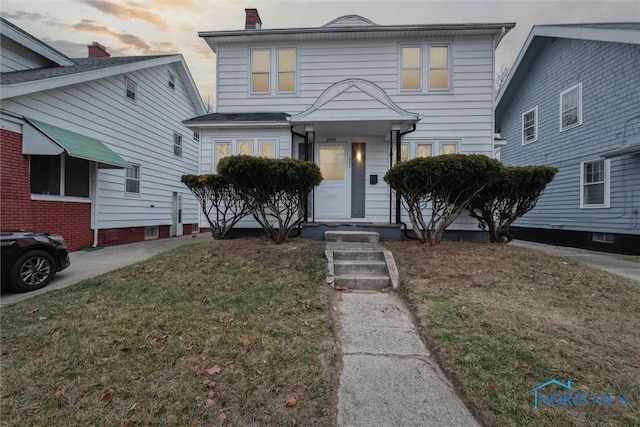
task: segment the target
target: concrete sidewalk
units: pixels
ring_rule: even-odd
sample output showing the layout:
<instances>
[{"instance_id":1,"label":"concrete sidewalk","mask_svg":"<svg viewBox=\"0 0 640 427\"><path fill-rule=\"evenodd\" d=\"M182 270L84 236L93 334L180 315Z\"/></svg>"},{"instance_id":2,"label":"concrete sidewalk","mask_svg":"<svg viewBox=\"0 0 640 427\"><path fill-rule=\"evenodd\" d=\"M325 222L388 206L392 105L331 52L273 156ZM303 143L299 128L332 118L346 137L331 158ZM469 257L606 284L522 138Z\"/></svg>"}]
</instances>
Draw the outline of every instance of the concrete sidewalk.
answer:
<instances>
[{"instance_id":1,"label":"concrete sidewalk","mask_svg":"<svg viewBox=\"0 0 640 427\"><path fill-rule=\"evenodd\" d=\"M0 306L8 305L45 293L50 292L111 271L142 261L162 252L168 251L183 245L212 240L210 233L201 233L193 237L189 235L185 236L153 240L109 247L88 251L78 251L70 253L71 265L65 270L56 274L50 283L45 287L35 291L24 293L14 293L4 290L0 296Z\"/></svg>"},{"instance_id":2,"label":"concrete sidewalk","mask_svg":"<svg viewBox=\"0 0 640 427\"><path fill-rule=\"evenodd\" d=\"M479 426L472 415L455 394L453 388L438 368L420 339L402 300L397 294L371 291L361 291L340 294L336 306L339 321L338 334L343 356L343 368L340 378L337 425L341 427L350 426L401 426L405 427L418 426Z\"/></svg>"},{"instance_id":3,"label":"concrete sidewalk","mask_svg":"<svg viewBox=\"0 0 640 427\"><path fill-rule=\"evenodd\" d=\"M623 255L600 252L568 247L556 246L519 240L513 240L508 244L516 246L523 247L537 250L554 255L562 256L587 265L596 268L628 278L633 280L640 281L640 262L631 261L632 256ZM639 256L634 258L640 260Z\"/></svg>"}]
</instances>

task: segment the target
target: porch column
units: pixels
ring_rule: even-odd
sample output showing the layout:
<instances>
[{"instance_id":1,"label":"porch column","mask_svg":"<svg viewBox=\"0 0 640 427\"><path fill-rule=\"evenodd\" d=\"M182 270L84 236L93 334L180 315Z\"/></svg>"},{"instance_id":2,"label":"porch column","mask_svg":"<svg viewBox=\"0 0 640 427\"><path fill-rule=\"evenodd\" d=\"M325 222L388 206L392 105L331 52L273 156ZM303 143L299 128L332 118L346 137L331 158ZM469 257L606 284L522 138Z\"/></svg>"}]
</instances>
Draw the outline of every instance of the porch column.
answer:
<instances>
[{"instance_id":1,"label":"porch column","mask_svg":"<svg viewBox=\"0 0 640 427\"><path fill-rule=\"evenodd\" d=\"M315 161L315 134L313 125L305 125L304 153L304 161ZM312 222L315 222L315 187L314 187L311 194L313 211L312 216ZM308 195L305 202L305 222L308 222L309 200ZM310 149L311 147L311 153L309 153Z\"/></svg>"},{"instance_id":2,"label":"porch column","mask_svg":"<svg viewBox=\"0 0 640 427\"><path fill-rule=\"evenodd\" d=\"M393 125L390 135L390 167L397 163L401 161L401 130L399 125ZM395 209L396 213L395 217L395 223L400 225L401 219L401 202L400 198L395 191ZM389 204L389 223L392 224L392 201L390 197ZM395 143L396 153L395 160L393 157L393 147Z\"/></svg>"}]
</instances>

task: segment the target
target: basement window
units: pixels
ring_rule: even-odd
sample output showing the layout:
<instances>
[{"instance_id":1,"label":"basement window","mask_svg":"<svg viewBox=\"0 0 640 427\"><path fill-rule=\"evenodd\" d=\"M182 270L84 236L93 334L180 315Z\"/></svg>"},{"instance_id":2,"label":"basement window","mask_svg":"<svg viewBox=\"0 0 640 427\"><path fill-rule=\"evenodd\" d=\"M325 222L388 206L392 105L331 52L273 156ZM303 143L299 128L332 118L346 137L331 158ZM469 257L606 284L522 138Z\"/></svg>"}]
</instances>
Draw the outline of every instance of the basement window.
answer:
<instances>
[{"instance_id":1,"label":"basement window","mask_svg":"<svg viewBox=\"0 0 640 427\"><path fill-rule=\"evenodd\" d=\"M145 240L149 240L158 239L159 235L159 228L158 226L155 226L151 227L145 227Z\"/></svg>"},{"instance_id":2,"label":"basement window","mask_svg":"<svg viewBox=\"0 0 640 427\"><path fill-rule=\"evenodd\" d=\"M592 241L595 242L601 243L612 244L614 243L614 235L609 233L592 233Z\"/></svg>"}]
</instances>

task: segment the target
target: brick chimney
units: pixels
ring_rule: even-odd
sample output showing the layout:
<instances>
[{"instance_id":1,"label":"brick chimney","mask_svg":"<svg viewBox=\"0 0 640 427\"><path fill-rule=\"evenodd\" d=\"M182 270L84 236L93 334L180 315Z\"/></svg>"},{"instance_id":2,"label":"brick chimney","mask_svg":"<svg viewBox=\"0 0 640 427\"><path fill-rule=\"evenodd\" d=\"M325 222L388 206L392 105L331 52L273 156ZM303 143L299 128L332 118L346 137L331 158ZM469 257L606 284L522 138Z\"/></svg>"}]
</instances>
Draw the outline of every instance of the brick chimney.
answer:
<instances>
[{"instance_id":1,"label":"brick chimney","mask_svg":"<svg viewBox=\"0 0 640 427\"><path fill-rule=\"evenodd\" d=\"M245 25L245 29L261 29L261 25L262 23L257 9L245 9L246 17Z\"/></svg>"},{"instance_id":2,"label":"brick chimney","mask_svg":"<svg viewBox=\"0 0 640 427\"><path fill-rule=\"evenodd\" d=\"M111 55L107 52L105 47L99 43L97 42L93 42L92 44L87 46L88 48L88 57L110 57Z\"/></svg>"}]
</instances>

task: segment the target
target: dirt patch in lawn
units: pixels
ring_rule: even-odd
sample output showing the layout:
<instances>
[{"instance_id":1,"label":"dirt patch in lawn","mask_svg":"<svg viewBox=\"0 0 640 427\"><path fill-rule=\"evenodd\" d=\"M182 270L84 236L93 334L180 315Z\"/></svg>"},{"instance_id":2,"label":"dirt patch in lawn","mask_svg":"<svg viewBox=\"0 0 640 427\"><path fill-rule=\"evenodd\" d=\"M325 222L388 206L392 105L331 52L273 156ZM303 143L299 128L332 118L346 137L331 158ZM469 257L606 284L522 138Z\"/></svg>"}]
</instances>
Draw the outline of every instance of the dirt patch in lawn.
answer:
<instances>
[{"instance_id":1,"label":"dirt patch in lawn","mask_svg":"<svg viewBox=\"0 0 640 427\"><path fill-rule=\"evenodd\" d=\"M401 288L413 309L423 336L461 395L484 423L499 426L524 425L596 425L601 426L640 425L640 284L566 259L514 246L447 242L431 247L414 242L389 242L384 245L393 252L401 277ZM556 397L557 406L542 402L535 410L532 389L552 379L573 384L572 401L565 404L553 394L567 391L554 386L540 391L548 397Z\"/></svg>"},{"instance_id":2,"label":"dirt patch in lawn","mask_svg":"<svg viewBox=\"0 0 640 427\"><path fill-rule=\"evenodd\" d=\"M49 293L2 309L2 425L208 425L271 426L306 425L329 426L335 424L339 355L331 319L328 288L324 284L323 243L297 239L279 246L262 239L239 239L186 246L135 265L56 292Z\"/></svg>"}]
</instances>

